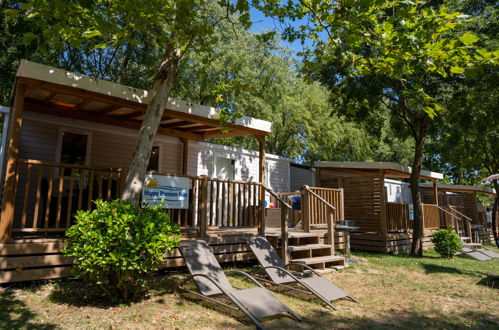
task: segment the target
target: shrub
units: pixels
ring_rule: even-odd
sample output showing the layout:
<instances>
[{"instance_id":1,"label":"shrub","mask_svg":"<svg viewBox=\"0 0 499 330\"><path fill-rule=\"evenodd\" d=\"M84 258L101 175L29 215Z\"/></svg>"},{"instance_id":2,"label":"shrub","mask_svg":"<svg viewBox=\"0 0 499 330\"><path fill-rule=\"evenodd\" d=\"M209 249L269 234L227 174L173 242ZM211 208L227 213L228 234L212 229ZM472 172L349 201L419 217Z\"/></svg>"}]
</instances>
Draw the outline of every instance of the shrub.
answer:
<instances>
[{"instance_id":1,"label":"shrub","mask_svg":"<svg viewBox=\"0 0 499 330\"><path fill-rule=\"evenodd\" d=\"M74 264L73 271L76 277L100 286L113 301L118 297L122 300L127 301L134 298L144 287L146 275L158 269L163 260L165 252L170 252L177 246L180 238L178 225L170 221L167 213L159 207L139 206L124 201L116 200L108 202L95 200L96 209L92 211L78 211L75 224L67 230L66 234L68 246L62 251L65 255L74 258Z\"/></svg>"},{"instance_id":2,"label":"shrub","mask_svg":"<svg viewBox=\"0 0 499 330\"><path fill-rule=\"evenodd\" d=\"M462 247L460 243L460 238L453 230L447 229L443 229L437 231L432 234L432 241L435 247L436 252L440 254L444 258L450 259L454 256L456 252L460 251Z\"/></svg>"}]
</instances>

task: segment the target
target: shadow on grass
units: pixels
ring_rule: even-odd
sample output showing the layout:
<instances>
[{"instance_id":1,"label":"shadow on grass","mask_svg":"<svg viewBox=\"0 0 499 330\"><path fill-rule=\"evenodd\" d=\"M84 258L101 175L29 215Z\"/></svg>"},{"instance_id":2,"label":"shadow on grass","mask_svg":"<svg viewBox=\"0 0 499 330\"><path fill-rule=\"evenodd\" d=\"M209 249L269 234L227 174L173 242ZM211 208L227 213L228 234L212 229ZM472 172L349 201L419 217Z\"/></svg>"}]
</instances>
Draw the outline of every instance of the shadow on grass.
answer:
<instances>
[{"instance_id":1,"label":"shadow on grass","mask_svg":"<svg viewBox=\"0 0 499 330\"><path fill-rule=\"evenodd\" d=\"M479 285L486 286L490 288L492 288L499 289L499 276L497 275L488 275L488 276L482 279L478 282L476 283Z\"/></svg>"},{"instance_id":2,"label":"shadow on grass","mask_svg":"<svg viewBox=\"0 0 499 330\"><path fill-rule=\"evenodd\" d=\"M116 300L114 301L105 294L102 289L97 286L91 286L80 280L61 280L56 283L48 298L52 302L58 304L66 304L78 307L87 307L108 308L123 305L123 302ZM169 275L159 275L151 278L147 283L147 287L144 291L137 294L136 298L126 303L127 305L137 303L144 300L149 299L151 294L158 295L170 294L173 293L178 284L178 277Z\"/></svg>"},{"instance_id":3,"label":"shadow on grass","mask_svg":"<svg viewBox=\"0 0 499 330\"><path fill-rule=\"evenodd\" d=\"M462 275L477 277L486 277L492 275L490 274L485 272L474 270L459 269L459 268L440 265L433 264L429 263L421 263L421 265L427 274L438 273L442 273Z\"/></svg>"},{"instance_id":4,"label":"shadow on grass","mask_svg":"<svg viewBox=\"0 0 499 330\"><path fill-rule=\"evenodd\" d=\"M492 329L497 327L499 320L497 315L479 312L467 312L446 314L433 312L429 313L420 313L408 310L386 312L375 317L362 317L349 315L347 316L332 312L325 316L322 310L314 309L307 313L303 311L304 321L297 327L301 328L320 329L342 328L355 329L460 329L464 328L471 329ZM269 324L269 327L276 328L283 327L278 324ZM290 323L285 326L290 326Z\"/></svg>"},{"instance_id":5,"label":"shadow on grass","mask_svg":"<svg viewBox=\"0 0 499 330\"><path fill-rule=\"evenodd\" d=\"M33 323L33 321L38 315L29 309L24 302L16 298L13 289L4 289L0 291L0 329L55 329L58 327L54 324L46 323L41 324Z\"/></svg>"}]
</instances>

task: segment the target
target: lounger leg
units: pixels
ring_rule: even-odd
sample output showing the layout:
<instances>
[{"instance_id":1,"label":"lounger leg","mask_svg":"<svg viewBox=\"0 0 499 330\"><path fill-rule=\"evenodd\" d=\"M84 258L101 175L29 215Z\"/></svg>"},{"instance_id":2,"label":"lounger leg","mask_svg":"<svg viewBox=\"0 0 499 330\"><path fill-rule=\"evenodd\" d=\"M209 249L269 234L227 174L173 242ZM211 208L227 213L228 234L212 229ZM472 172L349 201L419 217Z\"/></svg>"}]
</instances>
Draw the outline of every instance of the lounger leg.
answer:
<instances>
[{"instance_id":1,"label":"lounger leg","mask_svg":"<svg viewBox=\"0 0 499 330\"><path fill-rule=\"evenodd\" d=\"M295 319L300 322L302 321L302 318L292 311L293 310L288 309L287 312L289 314Z\"/></svg>"},{"instance_id":2,"label":"lounger leg","mask_svg":"<svg viewBox=\"0 0 499 330\"><path fill-rule=\"evenodd\" d=\"M358 303L358 301L356 299L351 296L347 296L350 300L356 303Z\"/></svg>"}]
</instances>

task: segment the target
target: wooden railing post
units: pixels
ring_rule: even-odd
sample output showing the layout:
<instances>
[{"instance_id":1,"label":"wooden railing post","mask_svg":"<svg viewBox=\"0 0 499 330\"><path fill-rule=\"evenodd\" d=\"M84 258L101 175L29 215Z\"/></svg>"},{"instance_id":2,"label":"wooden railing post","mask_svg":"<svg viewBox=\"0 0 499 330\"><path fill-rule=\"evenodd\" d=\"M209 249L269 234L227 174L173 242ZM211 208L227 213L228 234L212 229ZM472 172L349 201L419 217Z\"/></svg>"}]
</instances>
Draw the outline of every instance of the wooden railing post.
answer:
<instances>
[{"instance_id":1,"label":"wooden railing post","mask_svg":"<svg viewBox=\"0 0 499 330\"><path fill-rule=\"evenodd\" d=\"M334 224L334 219L333 221L334 214L334 210L330 208L328 208L328 214L329 212L328 221L327 231L328 235L328 244L332 245L331 246L331 255L334 256L335 254L335 249ZM344 243L347 244L347 242Z\"/></svg>"},{"instance_id":2,"label":"wooden railing post","mask_svg":"<svg viewBox=\"0 0 499 330\"><path fill-rule=\"evenodd\" d=\"M2 210L0 218L0 244L6 241L11 237L14 218L16 185L17 186L16 178L18 174L16 170L16 160L18 156L19 146L19 138L23 120L24 100L26 85L24 84L17 84L14 98L14 102L11 114L8 136L8 144L5 162L5 168L3 184L3 191Z\"/></svg>"},{"instance_id":3,"label":"wooden railing post","mask_svg":"<svg viewBox=\"0 0 499 330\"><path fill-rule=\"evenodd\" d=\"M303 197L302 204L302 213L303 223L302 223L304 231L309 232L310 232L311 211L310 208L310 196L307 185L306 185L302 187L302 199Z\"/></svg>"},{"instance_id":4,"label":"wooden railing post","mask_svg":"<svg viewBox=\"0 0 499 330\"><path fill-rule=\"evenodd\" d=\"M289 262L288 239L288 230L289 214L289 210L285 205L281 203L281 257L284 263L284 264L288 264Z\"/></svg>"},{"instance_id":5,"label":"wooden railing post","mask_svg":"<svg viewBox=\"0 0 499 330\"><path fill-rule=\"evenodd\" d=\"M200 216L198 220L199 222L200 234L199 232L200 237L205 237L207 232L207 189L208 191L207 177L206 175L202 175L200 179L199 203L200 213L199 211Z\"/></svg>"},{"instance_id":6,"label":"wooden railing post","mask_svg":"<svg viewBox=\"0 0 499 330\"><path fill-rule=\"evenodd\" d=\"M421 204L422 222L423 233L424 235L425 223L425 204Z\"/></svg>"}]
</instances>

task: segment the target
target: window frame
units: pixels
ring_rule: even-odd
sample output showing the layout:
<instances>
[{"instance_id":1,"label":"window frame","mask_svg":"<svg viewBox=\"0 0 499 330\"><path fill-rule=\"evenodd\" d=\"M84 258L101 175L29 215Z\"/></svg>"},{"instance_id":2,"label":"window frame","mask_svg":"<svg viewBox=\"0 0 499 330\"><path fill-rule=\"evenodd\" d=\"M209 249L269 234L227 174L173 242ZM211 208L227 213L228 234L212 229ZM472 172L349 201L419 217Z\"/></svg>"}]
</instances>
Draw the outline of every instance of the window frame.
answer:
<instances>
[{"instance_id":1,"label":"window frame","mask_svg":"<svg viewBox=\"0 0 499 330\"><path fill-rule=\"evenodd\" d=\"M56 148L55 161L59 163L61 162L62 154L63 133L65 132L83 135L87 135L87 142L85 156L85 166L90 166L91 160L91 155L93 132L89 131L76 129L72 128L68 128L60 127L59 129ZM75 163L71 165L76 165Z\"/></svg>"},{"instance_id":2,"label":"window frame","mask_svg":"<svg viewBox=\"0 0 499 330\"><path fill-rule=\"evenodd\" d=\"M162 164L163 148L162 144L158 143L154 143L153 145L153 149L154 147L158 147L158 169L156 173L162 173ZM147 171L147 173L151 172L152 171ZM150 157L149 159L148 163L149 165ZM152 154L152 150L151 148L151 152ZM152 172L154 172L153 170Z\"/></svg>"}]
</instances>

